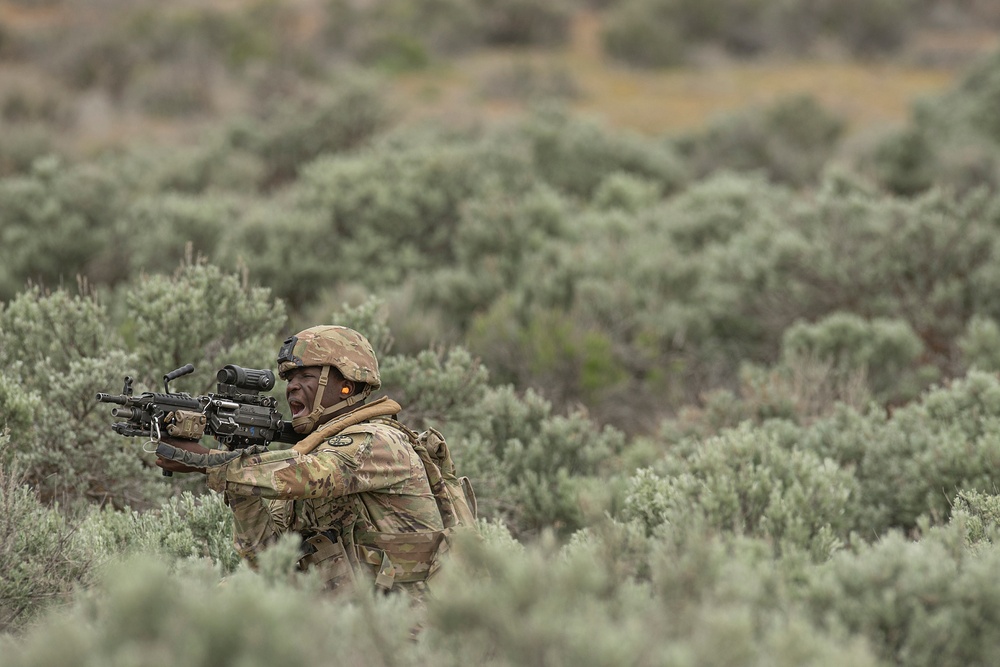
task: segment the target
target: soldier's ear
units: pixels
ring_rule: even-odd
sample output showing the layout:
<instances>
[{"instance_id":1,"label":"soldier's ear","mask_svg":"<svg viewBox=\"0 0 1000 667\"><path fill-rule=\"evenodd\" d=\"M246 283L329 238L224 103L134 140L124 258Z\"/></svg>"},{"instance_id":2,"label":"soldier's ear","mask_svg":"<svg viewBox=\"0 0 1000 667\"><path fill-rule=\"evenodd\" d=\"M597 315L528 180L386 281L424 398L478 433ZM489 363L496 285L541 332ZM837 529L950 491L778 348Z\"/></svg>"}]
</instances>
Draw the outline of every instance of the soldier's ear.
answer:
<instances>
[{"instance_id":1,"label":"soldier's ear","mask_svg":"<svg viewBox=\"0 0 1000 667\"><path fill-rule=\"evenodd\" d=\"M353 392L354 388L354 383L346 380L341 389L341 394L344 396L349 396Z\"/></svg>"}]
</instances>

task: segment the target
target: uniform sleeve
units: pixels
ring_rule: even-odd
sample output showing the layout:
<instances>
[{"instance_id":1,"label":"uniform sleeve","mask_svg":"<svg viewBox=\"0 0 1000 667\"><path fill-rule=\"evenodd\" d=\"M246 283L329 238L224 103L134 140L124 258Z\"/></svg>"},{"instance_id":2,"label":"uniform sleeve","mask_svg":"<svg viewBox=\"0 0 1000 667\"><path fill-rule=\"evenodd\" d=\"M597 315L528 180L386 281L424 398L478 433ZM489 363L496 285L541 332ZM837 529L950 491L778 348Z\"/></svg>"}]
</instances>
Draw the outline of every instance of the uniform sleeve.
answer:
<instances>
[{"instance_id":1,"label":"uniform sleeve","mask_svg":"<svg viewBox=\"0 0 1000 667\"><path fill-rule=\"evenodd\" d=\"M288 530L291 503L287 501L269 500L257 497L237 496L226 493L226 500L233 513L234 519L234 546L241 557L253 563L257 555L261 550L275 541L277 537Z\"/></svg>"},{"instance_id":2,"label":"uniform sleeve","mask_svg":"<svg viewBox=\"0 0 1000 667\"><path fill-rule=\"evenodd\" d=\"M270 451L243 455L233 461L208 469L208 483L210 488L227 494L229 498L250 497L289 500L342 496L376 490L392 491L392 487L404 484L413 474L413 462L404 443L393 438L377 437L370 433L334 436L310 454L301 454L293 450Z\"/></svg>"}]
</instances>

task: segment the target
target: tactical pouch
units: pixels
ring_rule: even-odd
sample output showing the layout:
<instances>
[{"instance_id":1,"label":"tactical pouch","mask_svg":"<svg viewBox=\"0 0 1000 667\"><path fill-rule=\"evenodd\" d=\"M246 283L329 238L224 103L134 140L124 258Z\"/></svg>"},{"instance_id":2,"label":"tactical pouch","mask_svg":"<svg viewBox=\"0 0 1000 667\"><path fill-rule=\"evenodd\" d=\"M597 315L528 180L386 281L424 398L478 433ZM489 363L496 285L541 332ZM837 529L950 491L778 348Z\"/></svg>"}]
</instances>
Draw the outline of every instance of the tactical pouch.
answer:
<instances>
[{"instance_id":1,"label":"tactical pouch","mask_svg":"<svg viewBox=\"0 0 1000 667\"><path fill-rule=\"evenodd\" d=\"M439 570L443 556L447 553L449 546L448 537L450 530L421 533L392 533L366 532L356 534L358 561L370 571L374 572L376 587L386 592L392 589L394 585L429 581Z\"/></svg>"},{"instance_id":2,"label":"tactical pouch","mask_svg":"<svg viewBox=\"0 0 1000 667\"><path fill-rule=\"evenodd\" d=\"M324 531L313 535L304 539L302 547L304 554L298 561L297 565L300 570L316 570L320 572L327 589L333 590L355 582L355 575L351 560L339 535L331 531Z\"/></svg>"},{"instance_id":3,"label":"tactical pouch","mask_svg":"<svg viewBox=\"0 0 1000 667\"><path fill-rule=\"evenodd\" d=\"M477 502L471 482L467 477L457 477L456 468L448 446L442 434L432 427L411 439L412 446L424 464L431 490L435 496L445 529L458 526L476 528Z\"/></svg>"},{"instance_id":4,"label":"tactical pouch","mask_svg":"<svg viewBox=\"0 0 1000 667\"><path fill-rule=\"evenodd\" d=\"M200 412L181 410L175 410L167 415L165 420L167 433L172 436L192 440L199 440L204 436L207 420L206 414Z\"/></svg>"}]
</instances>

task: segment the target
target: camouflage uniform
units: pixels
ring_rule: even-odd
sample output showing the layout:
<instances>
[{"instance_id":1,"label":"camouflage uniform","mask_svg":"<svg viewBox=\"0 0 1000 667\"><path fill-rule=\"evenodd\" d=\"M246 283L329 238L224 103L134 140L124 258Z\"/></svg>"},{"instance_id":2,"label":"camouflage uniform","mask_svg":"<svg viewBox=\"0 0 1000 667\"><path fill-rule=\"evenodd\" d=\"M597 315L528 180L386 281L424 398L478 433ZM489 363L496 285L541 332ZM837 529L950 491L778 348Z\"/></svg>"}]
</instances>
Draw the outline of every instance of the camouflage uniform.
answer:
<instances>
[{"instance_id":1,"label":"camouflage uniform","mask_svg":"<svg viewBox=\"0 0 1000 667\"><path fill-rule=\"evenodd\" d=\"M282 377L298 368L320 367L310 412L293 416L292 427L306 437L287 450L271 451L261 445L233 451L196 451L161 440L155 449L158 456L207 472L209 487L222 493L235 516L235 543L240 555L254 563L258 553L281 534L295 531L304 538L300 567L318 569L332 589L363 577L385 592L401 586L420 596L441 563L453 528L475 526L475 497L467 478L457 478L447 445L439 433L430 428L419 436L395 420L400 405L384 396L365 404L364 399L381 384L374 349L363 335L346 327L325 326L308 329L286 339L278 355L278 369ZM344 378L333 382L344 395L338 403L323 399L334 367Z\"/></svg>"},{"instance_id":2,"label":"camouflage uniform","mask_svg":"<svg viewBox=\"0 0 1000 667\"><path fill-rule=\"evenodd\" d=\"M258 553L282 533L295 532L303 536L304 555L299 565L319 568L332 589L360 576L387 590L401 585L418 593L435 571L447 546L442 515L428 479L428 470L416 450L417 436L394 419L400 405L384 397L364 405L363 400L381 384L374 351L365 336L344 326L311 327L286 340L278 356L278 371L283 376L297 368L314 367L322 369L310 414L292 419L294 430L308 436L289 450L269 451L260 447L232 453L207 468L209 488L222 492L235 517L235 543L239 553L253 563ZM332 367L362 390L326 408L321 403Z\"/></svg>"},{"instance_id":3,"label":"camouflage uniform","mask_svg":"<svg viewBox=\"0 0 1000 667\"><path fill-rule=\"evenodd\" d=\"M238 553L252 562L260 551L282 533L294 531L308 538L325 532L333 540L340 538L349 563L372 533L391 534L441 532L444 526L423 465L404 429L387 417L378 417L329 435L311 454L301 454L293 450L251 453L208 471L208 487L223 493L234 514L235 524L234 538ZM328 574L334 588L352 575L346 568ZM352 563L356 573L360 563Z\"/></svg>"}]
</instances>

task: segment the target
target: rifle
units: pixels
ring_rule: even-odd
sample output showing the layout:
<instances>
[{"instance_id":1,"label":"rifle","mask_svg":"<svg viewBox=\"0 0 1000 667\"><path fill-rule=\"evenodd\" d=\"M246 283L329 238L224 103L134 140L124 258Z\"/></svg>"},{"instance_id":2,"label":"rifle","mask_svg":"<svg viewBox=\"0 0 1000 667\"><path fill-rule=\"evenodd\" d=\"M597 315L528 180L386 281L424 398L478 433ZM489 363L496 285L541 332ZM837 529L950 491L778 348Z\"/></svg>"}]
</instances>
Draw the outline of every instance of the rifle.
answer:
<instances>
[{"instance_id":1,"label":"rifle","mask_svg":"<svg viewBox=\"0 0 1000 667\"><path fill-rule=\"evenodd\" d=\"M195 368L191 363L163 375L164 393L144 392L137 396L133 395L133 378L125 375L123 391L118 395L98 392L96 401L117 404L111 411L112 416L125 420L112 424L112 431L127 437L144 436L153 441L158 441L163 433L176 437L198 440L205 435L213 436L231 451L255 445L268 445L274 441L296 443L302 438L283 417L277 409L277 399L271 396L261 396L259 392L272 390L276 381L273 372L266 369L247 369L230 363L217 372L217 392L198 396L169 390L169 381L193 372ZM163 476L172 476L171 472L164 469Z\"/></svg>"}]
</instances>

